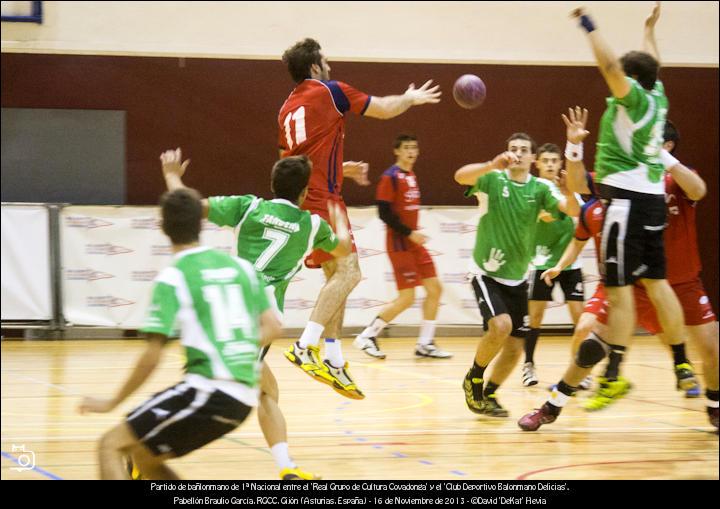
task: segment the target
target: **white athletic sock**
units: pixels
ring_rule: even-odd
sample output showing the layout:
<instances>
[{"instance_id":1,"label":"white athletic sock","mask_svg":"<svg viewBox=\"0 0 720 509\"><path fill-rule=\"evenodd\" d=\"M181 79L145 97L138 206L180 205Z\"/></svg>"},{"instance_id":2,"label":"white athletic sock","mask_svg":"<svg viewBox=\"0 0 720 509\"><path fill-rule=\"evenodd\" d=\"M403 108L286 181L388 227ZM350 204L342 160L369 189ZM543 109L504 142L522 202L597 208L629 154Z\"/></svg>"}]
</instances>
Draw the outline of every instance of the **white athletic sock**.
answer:
<instances>
[{"instance_id":1,"label":"white athletic sock","mask_svg":"<svg viewBox=\"0 0 720 509\"><path fill-rule=\"evenodd\" d=\"M340 339L326 338L325 341L325 357L330 363L333 367L337 368L341 368L344 366L345 362L343 358Z\"/></svg>"},{"instance_id":2,"label":"white athletic sock","mask_svg":"<svg viewBox=\"0 0 720 509\"><path fill-rule=\"evenodd\" d=\"M554 388L548 401L551 404L557 407L564 407L571 397L562 393L556 388Z\"/></svg>"},{"instance_id":3,"label":"white athletic sock","mask_svg":"<svg viewBox=\"0 0 720 509\"><path fill-rule=\"evenodd\" d=\"M306 326L298 342L299 346L304 349L309 346L317 346L319 342L320 337L324 329L324 326L320 324L315 322L309 321Z\"/></svg>"},{"instance_id":4,"label":"white athletic sock","mask_svg":"<svg viewBox=\"0 0 720 509\"><path fill-rule=\"evenodd\" d=\"M289 450L287 442L280 442L271 447L271 452L276 464L280 470L286 469L291 469L296 468L297 465L294 463L289 454Z\"/></svg>"},{"instance_id":5,"label":"white athletic sock","mask_svg":"<svg viewBox=\"0 0 720 509\"><path fill-rule=\"evenodd\" d=\"M423 320L420 330L420 334L418 340L418 344L425 346L429 344L433 341L436 325L437 322L434 320Z\"/></svg>"},{"instance_id":6,"label":"white athletic sock","mask_svg":"<svg viewBox=\"0 0 720 509\"><path fill-rule=\"evenodd\" d=\"M376 317L373 321L359 336L366 339L373 337L377 337L382 330L387 326L387 322L378 317Z\"/></svg>"},{"instance_id":7,"label":"white athletic sock","mask_svg":"<svg viewBox=\"0 0 720 509\"><path fill-rule=\"evenodd\" d=\"M716 408L720 407L720 402L707 399L707 406L710 408Z\"/></svg>"}]
</instances>

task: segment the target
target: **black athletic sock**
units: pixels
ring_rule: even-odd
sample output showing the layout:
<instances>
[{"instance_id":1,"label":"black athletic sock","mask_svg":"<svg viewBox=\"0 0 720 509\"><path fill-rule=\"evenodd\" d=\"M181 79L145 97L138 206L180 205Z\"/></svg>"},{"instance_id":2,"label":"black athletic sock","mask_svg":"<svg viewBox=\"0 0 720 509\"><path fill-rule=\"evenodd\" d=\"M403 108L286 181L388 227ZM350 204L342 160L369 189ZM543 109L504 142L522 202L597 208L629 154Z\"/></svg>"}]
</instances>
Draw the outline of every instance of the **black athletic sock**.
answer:
<instances>
[{"instance_id":1,"label":"black athletic sock","mask_svg":"<svg viewBox=\"0 0 720 509\"><path fill-rule=\"evenodd\" d=\"M707 399L711 401L718 402L720 399L720 391L713 391L709 389L706 389L705 396L706 394Z\"/></svg>"},{"instance_id":2,"label":"black athletic sock","mask_svg":"<svg viewBox=\"0 0 720 509\"><path fill-rule=\"evenodd\" d=\"M563 380L562 380L558 383L557 388L557 390L561 393L568 396L573 396L577 390L577 387L573 387L568 384Z\"/></svg>"},{"instance_id":3,"label":"black athletic sock","mask_svg":"<svg viewBox=\"0 0 720 509\"><path fill-rule=\"evenodd\" d=\"M499 384L493 383L494 382L489 382L485 387L483 392L483 396L486 398L491 395L495 393L499 387Z\"/></svg>"},{"instance_id":4,"label":"black athletic sock","mask_svg":"<svg viewBox=\"0 0 720 509\"><path fill-rule=\"evenodd\" d=\"M468 375L469 378L477 378L482 379L484 375L484 372L487 367L488 366L484 367L479 366L476 362L474 362L472 367L469 372Z\"/></svg>"},{"instance_id":5,"label":"black athletic sock","mask_svg":"<svg viewBox=\"0 0 720 509\"><path fill-rule=\"evenodd\" d=\"M524 345L525 355L525 363L529 362L534 363L534 353L540 332L540 328L530 328L526 336Z\"/></svg>"},{"instance_id":6,"label":"black athletic sock","mask_svg":"<svg viewBox=\"0 0 720 509\"><path fill-rule=\"evenodd\" d=\"M618 345L610 345L611 349L611 352L609 356L609 361L604 375L607 381L616 381L618 377L620 365L623 359L624 354L626 350L626 347Z\"/></svg>"},{"instance_id":7,"label":"black athletic sock","mask_svg":"<svg viewBox=\"0 0 720 509\"><path fill-rule=\"evenodd\" d=\"M674 365L676 366L680 364L689 363L688 359L687 359L685 347L685 342L677 345L671 345L674 361Z\"/></svg>"}]
</instances>

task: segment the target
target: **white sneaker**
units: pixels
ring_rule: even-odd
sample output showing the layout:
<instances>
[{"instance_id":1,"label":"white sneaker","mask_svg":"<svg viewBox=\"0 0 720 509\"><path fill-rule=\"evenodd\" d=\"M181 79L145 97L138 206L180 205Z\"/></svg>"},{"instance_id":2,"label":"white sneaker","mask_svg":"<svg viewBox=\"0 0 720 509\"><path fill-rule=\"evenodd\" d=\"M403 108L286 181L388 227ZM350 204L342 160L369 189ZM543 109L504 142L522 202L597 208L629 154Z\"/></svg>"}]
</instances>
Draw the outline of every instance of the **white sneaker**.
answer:
<instances>
[{"instance_id":1,"label":"white sneaker","mask_svg":"<svg viewBox=\"0 0 720 509\"><path fill-rule=\"evenodd\" d=\"M386 354L381 351L375 337L366 338L359 335L354 339L353 345L364 352L368 355L375 358L382 359L386 359Z\"/></svg>"},{"instance_id":2,"label":"white sneaker","mask_svg":"<svg viewBox=\"0 0 720 509\"><path fill-rule=\"evenodd\" d=\"M580 383L578 387L579 389L584 390L590 390L592 387L593 382L593 378L592 375L589 375L583 379Z\"/></svg>"},{"instance_id":3,"label":"white sneaker","mask_svg":"<svg viewBox=\"0 0 720 509\"><path fill-rule=\"evenodd\" d=\"M538 384L538 380L533 362L527 362L523 364L522 373L522 382L525 387L529 387Z\"/></svg>"},{"instance_id":4,"label":"white sneaker","mask_svg":"<svg viewBox=\"0 0 720 509\"><path fill-rule=\"evenodd\" d=\"M454 355L451 353L440 349L432 342L427 345L416 344L415 356L434 358L450 358Z\"/></svg>"}]
</instances>

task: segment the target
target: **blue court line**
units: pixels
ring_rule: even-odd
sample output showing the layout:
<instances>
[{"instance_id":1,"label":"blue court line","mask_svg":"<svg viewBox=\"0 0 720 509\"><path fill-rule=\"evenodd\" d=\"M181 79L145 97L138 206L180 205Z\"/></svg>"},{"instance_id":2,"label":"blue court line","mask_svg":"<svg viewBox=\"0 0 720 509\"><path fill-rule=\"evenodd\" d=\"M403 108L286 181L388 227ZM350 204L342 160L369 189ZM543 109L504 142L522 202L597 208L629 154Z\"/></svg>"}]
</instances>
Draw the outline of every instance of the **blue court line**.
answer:
<instances>
[{"instance_id":1,"label":"blue court line","mask_svg":"<svg viewBox=\"0 0 720 509\"><path fill-rule=\"evenodd\" d=\"M26 469L29 470L35 471L40 474L53 480L63 480L62 478L43 469L36 466L31 467ZM21 465L17 458L10 454L4 451L0 451L1 455L5 458L13 462L18 465Z\"/></svg>"},{"instance_id":2,"label":"blue court line","mask_svg":"<svg viewBox=\"0 0 720 509\"><path fill-rule=\"evenodd\" d=\"M456 470L454 470L450 473L460 476L466 476L467 474L463 472Z\"/></svg>"}]
</instances>

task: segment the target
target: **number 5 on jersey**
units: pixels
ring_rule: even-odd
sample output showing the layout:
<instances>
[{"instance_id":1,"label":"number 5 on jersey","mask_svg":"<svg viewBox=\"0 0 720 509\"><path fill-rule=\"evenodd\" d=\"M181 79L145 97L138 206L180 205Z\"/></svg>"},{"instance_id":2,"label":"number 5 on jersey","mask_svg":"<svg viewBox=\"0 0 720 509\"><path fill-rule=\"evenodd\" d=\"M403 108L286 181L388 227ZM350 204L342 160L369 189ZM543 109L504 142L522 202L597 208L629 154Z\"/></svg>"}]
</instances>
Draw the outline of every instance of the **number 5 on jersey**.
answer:
<instances>
[{"instance_id":1,"label":"number 5 on jersey","mask_svg":"<svg viewBox=\"0 0 720 509\"><path fill-rule=\"evenodd\" d=\"M287 114L284 121L284 125L286 138L288 144L288 148L292 150L296 146L302 143L306 140L305 115L305 109L303 105L301 107ZM293 142L292 121L294 121L294 128L295 134Z\"/></svg>"}]
</instances>

